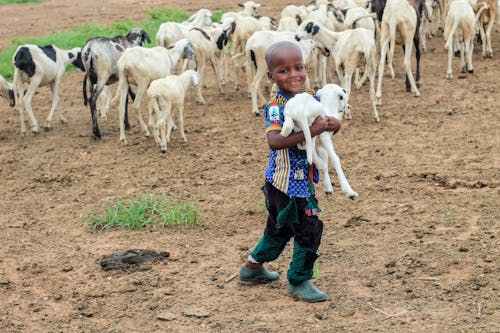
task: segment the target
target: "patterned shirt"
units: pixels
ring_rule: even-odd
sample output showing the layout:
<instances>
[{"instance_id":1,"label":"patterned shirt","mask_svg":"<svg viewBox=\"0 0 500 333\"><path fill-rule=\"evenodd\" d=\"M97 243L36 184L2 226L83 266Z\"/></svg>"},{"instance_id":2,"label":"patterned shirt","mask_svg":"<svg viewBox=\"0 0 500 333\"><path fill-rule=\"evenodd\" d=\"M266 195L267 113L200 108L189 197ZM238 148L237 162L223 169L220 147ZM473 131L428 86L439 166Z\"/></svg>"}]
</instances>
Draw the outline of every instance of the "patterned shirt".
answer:
<instances>
[{"instance_id":1,"label":"patterned shirt","mask_svg":"<svg viewBox=\"0 0 500 333\"><path fill-rule=\"evenodd\" d=\"M311 175L309 173L309 167L305 150L299 150L296 146L291 148L276 150L270 149L270 156L265 175L267 181L271 183L274 187L291 197L301 197L306 198L311 195L308 184L308 180ZM284 120L284 107L289 98L279 90L272 96L270 101L264 108L264 114L266 133L276 130L281 131ZM314 166L312 174L313 181L317 183L319 179L319 175L318 171ZM315 92L307 90L306 92L313 94Z\"/></svg>"}]
</instances>

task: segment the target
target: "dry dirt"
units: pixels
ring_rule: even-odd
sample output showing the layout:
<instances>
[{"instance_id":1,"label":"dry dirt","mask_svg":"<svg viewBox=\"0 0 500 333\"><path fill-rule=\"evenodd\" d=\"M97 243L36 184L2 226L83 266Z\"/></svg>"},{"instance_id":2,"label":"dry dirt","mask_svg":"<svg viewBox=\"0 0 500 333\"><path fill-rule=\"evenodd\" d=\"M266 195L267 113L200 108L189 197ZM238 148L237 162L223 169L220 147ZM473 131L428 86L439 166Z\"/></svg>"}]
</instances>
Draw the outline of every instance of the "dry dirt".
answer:
<instances>
[{"instance_id":1,"label":"dry dirt","mask_svg":"<svg viewBox=\"0 0 500 333\"><path fill-rule=\"evenodd\" d=\"M500 315L498 262L500 145L499 116L500 34L494 30L494 59L482 59L477 52L474 56L475 73L459 80L457 59L454 63L455 79L445 80L446 58L441 37L429 41L429 52L423 55L421 97L417 99L404 91L400 51L395 58L398 77L384 79L384 105L379 108L381 123L372 122L367 87L351 94L352 120L344 122L341 132L335 136L336 147L351 185L361 196L354 202L342 195L335 177L335 193L329 197L319 195L325 229L322 241L319 279L314 282L331 296L327 302L310 305L286 297L286 272L291 254L290 247L270 267L282 273L280 281L272 285L242 286L232 277L263 231L265 217L261 187L268 154L261 117L252 116L246 91L233 91L231 76L224 96L218 96L211 71L205 106L194 104L192 94L188 97L185 115L188 143L182 143L176 131L165 155L141 133L133 116L128 147L119 145L116 106L107 122L100 121L103 137L99 142L92 138L89 112L81 102L81 73L69 73L63 78L60 106L70 121L63 126L55 118L52 131L20 137L19 115L2 101L0 117L0 295L0 332L426 332L500 332ZM126 17L141 18L144 7L158 7L161 1L82 1L56 0L41 4L0 6L1 45L9 44L6 36L47 34L86 21L108 22ZM201 212L200 225L193 229L177 228L135 231L115 230L94 233L82 217L102 213L103 207L129 195L158 194L199 204ZM143 270L132 272L102 272L95 260L112 252L143 248L172 253L165 263L145 265ZM236 1L172 1L167 4L191 10L199 7L236 9ZM34 110L41 124L49 111L51 96L48 88L40 88L34 100ZM262 12L275 14L289 2L278 0L262 8Z\"/></svg>"}]
</instances>

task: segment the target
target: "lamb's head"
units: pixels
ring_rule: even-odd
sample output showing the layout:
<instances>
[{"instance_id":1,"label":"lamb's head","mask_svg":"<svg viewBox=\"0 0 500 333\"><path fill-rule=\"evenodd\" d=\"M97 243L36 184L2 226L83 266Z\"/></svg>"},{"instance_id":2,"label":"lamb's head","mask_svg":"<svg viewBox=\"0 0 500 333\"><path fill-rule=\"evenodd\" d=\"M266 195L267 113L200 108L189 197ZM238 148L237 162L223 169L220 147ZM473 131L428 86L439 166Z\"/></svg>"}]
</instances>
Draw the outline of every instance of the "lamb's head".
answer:
<instances>
[{"instance_id":1,"label":"lamb's head","mask_svg":"<svg viewBox=\"0 0 500 333\"><path fill-rule=\"evenodd\" d=\"M8 102L11 107L15 107L15 98L12 84L8 82L0 75L0 97L4 99L7 103Z\"/></svg>"},{"instance_id":2,"label":"lamb's head","mask_svg":"<svg viewBox=\"0 0 500 333\"><path fill-rule=\"evenodd\" d=\"M295 36L295 40L299 41L306 38L311 38L319 32L320 28L320 27L316 21L309 19L300 24L300 25L297 29Z\"/></svg>"},{"instance_id":3,"label":"lamb's head","mask_svg":"<svg viewBox=\"0 0 500 333\"><path fill-rule=\"evenodd\" d=\"M80 47L76 47L67 52L66 55L67 59L65 59L65 64L71 63L82 71L86 71L82 60L81 48Z\"/></svg>"},{"instance_id":4,"label":"lamb's head","mask_svg":"<svg viewBox=\"0 0 500 333\"><path fill-rule=\"evenodd\" d=\"M148 34L143 29L137 28L132 30L125 36L125 37L130 47L131 46L145 46L145 43L151 43L151 40Z\"/></svg>"},{"instance_id":5,"label":"lamb's head","mask_svg":"<svg viewBox=\"0 0 500 333\"><path fill-rule=\"evenodd\" d=\"M261 6L261 4L256 3L253 1L247 1L242 4L237 4L241 7L245 8L245 12L251 15L252 16L257 16L257 8Z\"/></svg>"},{"instance_id":6,"label":"lamb's head","mask_svg":"<svg viewBox=\"0 0 500 333\"><path fill-rule=\"evenodd\" d=\"M336 84L326 84L323 88L319 89L316 93L328 116L332 116L342 121L344 111L348 111L350 107L349 102L349 95L347 91L343 88Z\"/></svg>"}]
</instances>

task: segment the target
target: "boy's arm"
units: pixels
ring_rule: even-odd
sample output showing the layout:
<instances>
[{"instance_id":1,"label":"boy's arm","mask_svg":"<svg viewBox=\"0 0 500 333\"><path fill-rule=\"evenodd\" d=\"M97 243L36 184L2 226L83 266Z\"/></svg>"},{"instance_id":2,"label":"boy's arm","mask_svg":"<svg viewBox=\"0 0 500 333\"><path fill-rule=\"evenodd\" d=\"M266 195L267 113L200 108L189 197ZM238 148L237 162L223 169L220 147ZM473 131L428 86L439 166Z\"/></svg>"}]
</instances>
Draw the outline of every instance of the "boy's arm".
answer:
<instances>
[{"instance_id":1,"label":"boy's arm","mask_svg":"<svg viewBox=\"0 0 500 333\"><path fill-rule=\"evenodd\" d=\"M269 147L274 150L278 150L292 147L306 140L305 139L303 132L293 132L287 137L282 136L278 130L272 130L267 133L267 139ZM340 122L336 118L332 117L326 117L318 116L310 127L311 135L313 137L318 135L325 131L336 133L340 128Z\"/></svg>"}]
</instances>

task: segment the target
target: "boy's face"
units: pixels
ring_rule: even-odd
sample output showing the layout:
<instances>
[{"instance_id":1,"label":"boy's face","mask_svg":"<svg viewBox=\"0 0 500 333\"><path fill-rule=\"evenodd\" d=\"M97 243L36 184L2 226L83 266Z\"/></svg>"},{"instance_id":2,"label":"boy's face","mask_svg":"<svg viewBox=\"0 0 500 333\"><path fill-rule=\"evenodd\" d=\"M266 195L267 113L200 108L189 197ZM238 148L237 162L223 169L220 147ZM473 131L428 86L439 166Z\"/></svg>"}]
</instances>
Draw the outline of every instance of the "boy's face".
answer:
<instances>
[{"instance_id":1,"label":"boy's face","mask_svg":"<svg viewBox=\"0 0 500 333\"><path fill-rule=\"evenodd\" d=\"M296 94L302 91L306 78L306 68L303 62L302 56L299 50L292 48L282 48L284 49L276 50L273 52L268 73L268 77L271 82L276 83L280 90L290 97L292 97Z\"/></svg>"}]
</instances>

